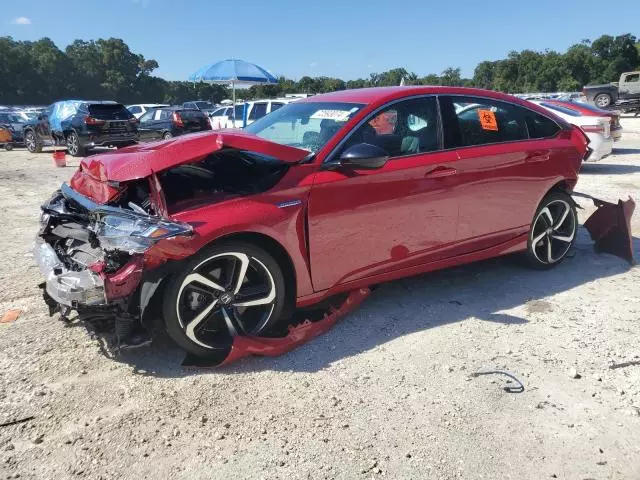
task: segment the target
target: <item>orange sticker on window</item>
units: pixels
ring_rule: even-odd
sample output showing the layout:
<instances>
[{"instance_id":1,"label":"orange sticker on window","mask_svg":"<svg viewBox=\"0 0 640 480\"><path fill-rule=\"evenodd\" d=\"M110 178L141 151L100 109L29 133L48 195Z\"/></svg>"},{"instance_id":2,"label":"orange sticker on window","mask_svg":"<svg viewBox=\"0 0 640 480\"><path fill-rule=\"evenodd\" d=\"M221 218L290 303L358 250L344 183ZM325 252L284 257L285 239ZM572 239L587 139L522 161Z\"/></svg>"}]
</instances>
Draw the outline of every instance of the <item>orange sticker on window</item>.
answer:
<instances>
[{"instance_id":1,"label":"orange sticker on window","mask_svg":"<svg viewBox=\"0 0 640 480\"><path fill-rule=\"evenodd\" d=\"M478 109L478 115L480 122L482 130L498 131L498 126L496 117L494 112L490 110Z\"/></svg>"}]
</instances>

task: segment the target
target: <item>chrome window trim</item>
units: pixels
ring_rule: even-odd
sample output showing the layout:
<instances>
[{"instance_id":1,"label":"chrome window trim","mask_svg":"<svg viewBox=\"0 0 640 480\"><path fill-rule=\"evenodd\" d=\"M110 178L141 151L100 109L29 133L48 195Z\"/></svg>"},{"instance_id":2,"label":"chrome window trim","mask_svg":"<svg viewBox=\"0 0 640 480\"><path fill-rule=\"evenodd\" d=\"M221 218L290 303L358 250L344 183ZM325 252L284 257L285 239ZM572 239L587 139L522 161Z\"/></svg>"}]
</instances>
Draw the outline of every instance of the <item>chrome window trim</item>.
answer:
<instances>
[{"instance_id":1,"label":"chrome window trim","mask_svg":"<svg viewBox=\"0 0 640 480\"><path fill-rule=\"evenodd\" d=\"M494 145L503 145L515 143L548 140L556 138L563 129L565 128L554 119L527 106L512 102L507 100L497 99L491 97L456 93L450 94L420 94L403 97L384 104L373 111L367 116L357 123L351 130L326 156L321 165L336 163L335 162L334 156L357 130L381 111L397 103L407 100L423 98L435 97L436 101L438 125L439 143L439 149L429 152L422 152L407 155L390 157L390 160L402 159L419 155L427 155L437 153ZM556 134L550 137L531 138L528 127L525 120L525 124L528 138L519 140L487 143L475 145L453 147L449 148L444 148L444 125L440 103L440 97L452 97L475 98L502 103L521 108L528 111L541 116L553 122L558 128Z\"/></svg>"}]
</instances>

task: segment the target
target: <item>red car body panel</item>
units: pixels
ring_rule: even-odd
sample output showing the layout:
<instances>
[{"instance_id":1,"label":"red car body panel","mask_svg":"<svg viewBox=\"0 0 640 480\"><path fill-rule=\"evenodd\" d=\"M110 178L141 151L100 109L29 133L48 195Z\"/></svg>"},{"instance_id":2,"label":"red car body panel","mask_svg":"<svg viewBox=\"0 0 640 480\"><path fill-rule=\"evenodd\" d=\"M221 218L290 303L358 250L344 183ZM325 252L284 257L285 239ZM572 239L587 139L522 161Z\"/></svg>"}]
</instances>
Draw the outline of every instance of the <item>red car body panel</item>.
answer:
<instances>
[{"instance_id":1,"label":"red car body panel","mask_svg":"<svg viewBox=\"0 0 640 480\"><path fill-rule=\"evenodd\" d=\"M192 225L193 236L161 240L144 254L145 269L154 268L169 260L186 258L212 242L237 234L265 235L281 245L289 256L295 272L297 305L305 306L339 292L525 249L530 222L541 199L554 185L561 184L569 191L574 187L587 144L584 135L576 128L564 129L552 139L537 139L447 150L411 155L389 161L382 168L349 174L344 171L322 169L322 164L345 136L362 120L388 102L412 96L432 94L478 96L510 102L549 117L554 116L541 107L508 95L476 89L444 87L392 87L342 91L305 99L300 102L352 102L366 105L313 157L308 151L269 142L249 134L235 131L209 132L179 137L170 141L138 146L84 160L70 183L73 188L100 203L106 203L118 193L118 183L149 176L156 183L155 172L200 159L224 146L256 151L297 165L291 167L276 186L264 193L228 199L215 203L200 201L166 212L167 217Z\"/></svg>"}]
</instances>

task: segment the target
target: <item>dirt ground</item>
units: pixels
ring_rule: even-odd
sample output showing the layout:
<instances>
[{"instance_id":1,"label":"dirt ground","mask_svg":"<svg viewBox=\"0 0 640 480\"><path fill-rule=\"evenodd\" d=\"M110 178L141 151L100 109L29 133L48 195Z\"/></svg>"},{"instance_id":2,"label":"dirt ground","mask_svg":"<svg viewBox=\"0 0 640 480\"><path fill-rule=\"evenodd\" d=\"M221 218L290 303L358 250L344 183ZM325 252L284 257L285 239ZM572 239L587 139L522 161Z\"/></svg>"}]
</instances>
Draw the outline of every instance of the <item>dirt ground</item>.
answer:
<instances>
[{"instance_id":1,"label":"dirt ground","mask_svg":"<svg viewBox=\"0 0 640 480\"><path fill-rule=\"evenodd\" d=\"M0 478L63 479L67 478L286 479L358 478L469 479L640 479L640 271L617 257L596 254L583 228L571 258L550 272L529 271L510 258L498 259L382 285L357 309L327 334L279 358L251 358L220 370L181 368L182 353L166 343L112 357L101 348L101 342L80 325L69 326L48 315L36 285L42 280L29 251L38 225L39 206L75 169L54 168L50 154L0 151L0 315L13 307L23 310L17 321L0 325L0 423L33 416L21 424L0 427ZM612 157L583 168L577 190L612 200L629 195L640 201L640 119L622 118L625 132ZM474 372L498 368L512 373L524 383L524 393L505 393L506 376L471 376ZM640 215L633 220L635 255L640 258ZM581 221L594 209L582 199Z\"/></svg>"}]
</instances>

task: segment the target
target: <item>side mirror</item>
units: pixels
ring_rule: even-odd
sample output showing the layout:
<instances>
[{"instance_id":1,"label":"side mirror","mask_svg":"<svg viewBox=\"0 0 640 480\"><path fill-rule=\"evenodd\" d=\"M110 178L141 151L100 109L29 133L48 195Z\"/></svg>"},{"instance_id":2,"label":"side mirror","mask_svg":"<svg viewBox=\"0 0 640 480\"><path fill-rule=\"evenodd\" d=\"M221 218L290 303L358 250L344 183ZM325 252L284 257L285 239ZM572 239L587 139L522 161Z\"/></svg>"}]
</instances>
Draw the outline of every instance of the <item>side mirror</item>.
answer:
<instances>
[{"instance_id":1,"label":"side mirror","mask_svg":"<svg viewBox=\"0 0 640 480\"><path fill-rule=\"evenodd\" d=\"M378 146L366 143L362 143L351 146L341 156L339 162L339 166L350 167L356 169L374 169L381 168L387 161L390 155L387 151Z\"/></svg>"}]
</instances>

